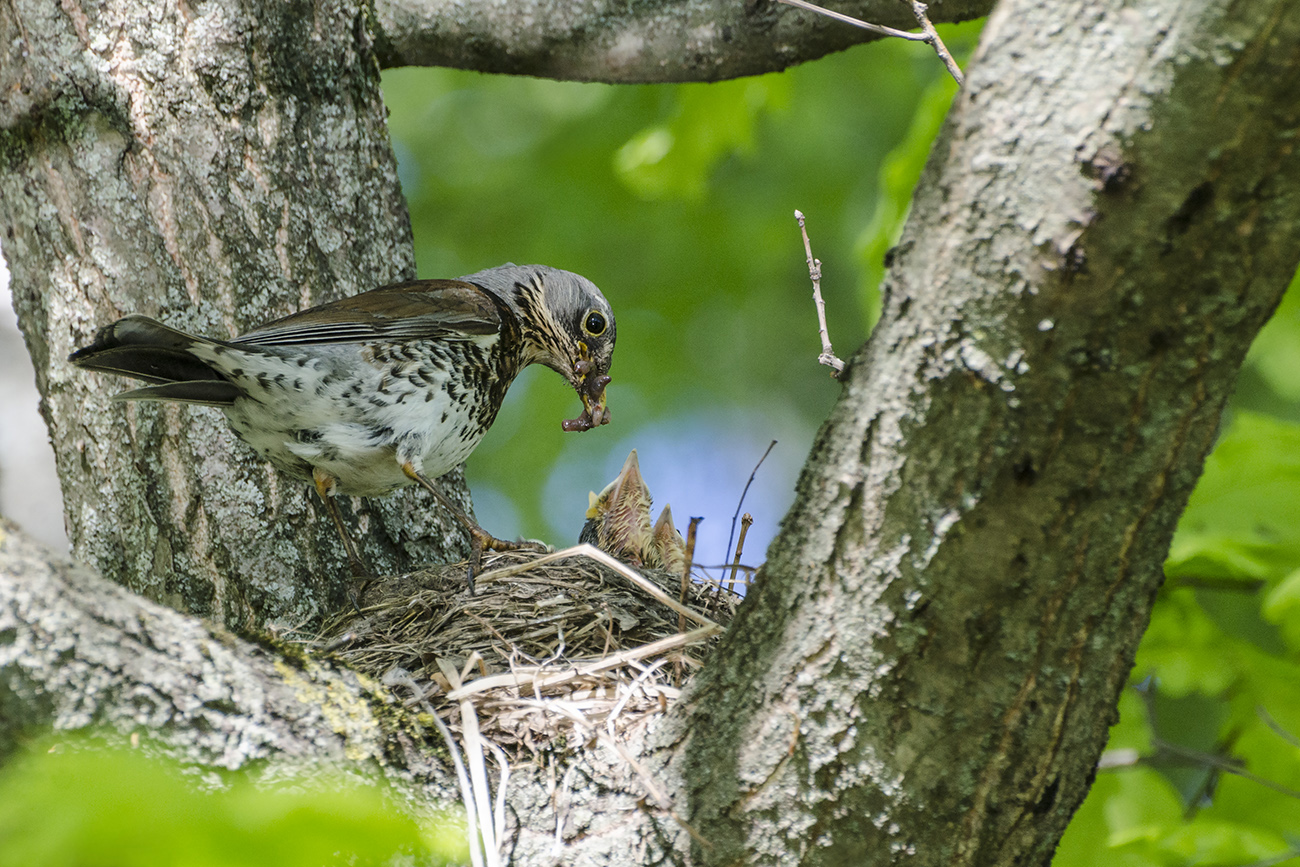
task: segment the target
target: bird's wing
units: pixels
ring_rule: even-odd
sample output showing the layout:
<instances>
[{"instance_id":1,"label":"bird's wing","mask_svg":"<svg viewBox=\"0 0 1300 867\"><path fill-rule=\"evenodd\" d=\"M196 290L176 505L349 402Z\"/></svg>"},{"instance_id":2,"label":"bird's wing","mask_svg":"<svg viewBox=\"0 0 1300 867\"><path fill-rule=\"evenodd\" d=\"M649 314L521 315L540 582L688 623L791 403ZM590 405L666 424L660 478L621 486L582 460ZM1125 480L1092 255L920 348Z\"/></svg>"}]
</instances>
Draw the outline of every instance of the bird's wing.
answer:
<instances>
[{"instance_id":1,"label":"bird's wing","mask_svg":"<svg viewBox=\"0 0 1300 867\"><path fill-rule=\"evenodd\" d=\"M377 340L412 340L425 339L464 340L477 336L497 333L501 324L498 303L485 290L471 283L455 280L417 280L383 287L287 316L259 327L235 339L234 343L279 346L313 344L362 343Z\"/></svg>"}]
</instances>

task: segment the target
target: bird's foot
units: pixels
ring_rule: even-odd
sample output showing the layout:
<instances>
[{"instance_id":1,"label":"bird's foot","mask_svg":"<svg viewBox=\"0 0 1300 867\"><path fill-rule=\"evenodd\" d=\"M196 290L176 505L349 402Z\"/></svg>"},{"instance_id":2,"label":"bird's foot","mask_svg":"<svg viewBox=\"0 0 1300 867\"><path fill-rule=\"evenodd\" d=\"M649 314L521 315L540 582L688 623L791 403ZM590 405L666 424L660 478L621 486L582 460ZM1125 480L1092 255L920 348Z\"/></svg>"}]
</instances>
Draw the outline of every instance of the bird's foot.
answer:
<instances>
[{"instance_id":1,"label":"bird's foot","mask_svg":"<svg viewBox=\"0 0 1300 867\"><path fill-rule=\"evenodd\" d=\"M373 577L367 574L358 575L354 569L352 579L349 584L347 590L348 599L352 607L357 614L361 614L362 610L361 601L364 597L364 593L373 579Z\"/></svg>"},{"instance_id":2,"label":"bird's foot","mask_svg":"<svg viewBox=\"0 0 1300 867\"><path fill-rule=\"evenodd\" d=\"M479 527L475 526L470 528L471 542L471 550L467 574L467 583L470 596L475 594L475 579L482 571L482 558L485 551L507 552L512 551L533 551L548 552L549 548L544 543L535 540L511 541L498 538Z\"/></svg>"}]
</instances>

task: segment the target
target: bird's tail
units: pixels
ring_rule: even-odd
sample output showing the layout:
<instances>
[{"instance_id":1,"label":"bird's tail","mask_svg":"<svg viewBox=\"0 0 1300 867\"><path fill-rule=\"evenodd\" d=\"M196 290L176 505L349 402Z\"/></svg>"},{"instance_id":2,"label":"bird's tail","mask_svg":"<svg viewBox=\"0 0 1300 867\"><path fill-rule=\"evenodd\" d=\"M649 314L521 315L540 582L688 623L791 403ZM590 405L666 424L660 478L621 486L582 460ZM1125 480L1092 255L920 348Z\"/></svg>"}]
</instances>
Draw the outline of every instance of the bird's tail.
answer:
<instances>
[{"instance_id":1,"label":"bird's tail","mask_svg":"<svg viewBox=\"0 0 1300 867\"><path fill-rule=\"evenodd\" d=\"M116 395L113 400L164 400L222 406L231 405L242 392L218 372L190 352L194 346L214 343L208 339L188 334L141 315L129 315L105 327L98 332L91 344L71 354L68 361L82 368L132 377L152 384Z\"/></svg>"}]
</instances>

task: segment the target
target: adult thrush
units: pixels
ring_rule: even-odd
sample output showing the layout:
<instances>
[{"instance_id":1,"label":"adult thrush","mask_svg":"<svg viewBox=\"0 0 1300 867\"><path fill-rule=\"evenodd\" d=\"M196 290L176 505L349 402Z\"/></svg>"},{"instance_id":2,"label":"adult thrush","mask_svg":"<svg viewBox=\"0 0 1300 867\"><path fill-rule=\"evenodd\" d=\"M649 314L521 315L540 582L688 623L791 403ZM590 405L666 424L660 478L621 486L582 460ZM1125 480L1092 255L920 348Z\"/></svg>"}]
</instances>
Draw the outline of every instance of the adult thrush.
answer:
<instances>
[{"instance_id":1,"label":"adult thrush","mask_svg":"<svg viewBox=\"0 0 1300 867\"><path fill-rule=\"evenodd\" d=\"M580 275L544 266L507 264L451 280L418 280L386 286L274 320L229 341L187 334L140 315L127 316L100 330L90 345L72 354L69 360L80 367L134 377L151 384L116 395L113 400L158 400L221 407L236 435L284 473L313 483L342 539L353 573L368 575L333 498L339 494L377 497L414 483L425 487L466 526L471 535L470 588L484 549L504 550L520 546L492 537L451 502L432 481L466 460L492 424L511 382L527 364L542 363L568 379L585 406L581 416L561 424L565 431L583 431L610 421L604 395L616 337L614 314L598 287Z\"/></svg>"}]
</instances>

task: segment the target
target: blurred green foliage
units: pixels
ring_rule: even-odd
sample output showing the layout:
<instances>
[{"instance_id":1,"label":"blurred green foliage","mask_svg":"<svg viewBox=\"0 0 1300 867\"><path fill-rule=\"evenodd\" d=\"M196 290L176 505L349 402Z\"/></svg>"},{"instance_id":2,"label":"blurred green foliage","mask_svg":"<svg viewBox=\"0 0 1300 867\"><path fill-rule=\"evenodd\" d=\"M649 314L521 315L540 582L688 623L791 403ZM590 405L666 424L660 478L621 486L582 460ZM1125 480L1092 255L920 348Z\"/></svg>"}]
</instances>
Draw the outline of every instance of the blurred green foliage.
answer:
<instances>
[{"instance_id":1,"label":"blurred green foliage","mask_svg":"<svg viewBox=\"0 0 1300 867\"><path fill-rule=\"evenodd\" d=\"M559 378L544 370L527 370L513 388L495 425L466 468L478 515L488 529L507 536L520 532L557 544L575 543L590 490L600 491L635 446L658 503L671 502L677 516L704 515L699 551L718 560L741 489L771 439L780 440L744 505L757 519L746 549L761 563L763 549L792 498L794 478L839 389L816 360L820 347L808 273L793 210L806 213L815 253L824 263L823 287L835 350L846 359L863 343L875 316L874 285L861 263L884 252L862 240L876 213L883 161L910 135L919 143L895 156L886 183L905 204L930 138L955 89L926 47L889 39L776 74L714 84L615 86L503 77L441 69L400 69L384 73L383 87L411 214L420 276L455 276L508 261L539 262L583 273L604 289L618 316L618 342L609 395L613 424L585 434L562 434L559 421L576 413L576 397ZM957 52L970 50L978 25L944 30ZM875 220L890 238L902 215L898 205ZM918 104L926 109L925 136L915 133Z\"/></svg>"},{"instance_id":2,"label":"blurred green foliage","mask_svg":"<svg viewBox=\"0 0 1300 867\"><path fill-rule=\"evenodd\" d=\"M94 745L85 741L49 739L10 759L0 773L0 867L252 867L324 867L328 865L431 864L467 863L464 823L449 816L422 827L404 814L382 784L320 775L256 787L243 772L221 778L208 771L203 778L174 762L148 757L144 751Z\"/></svg>"}]
</instances>

